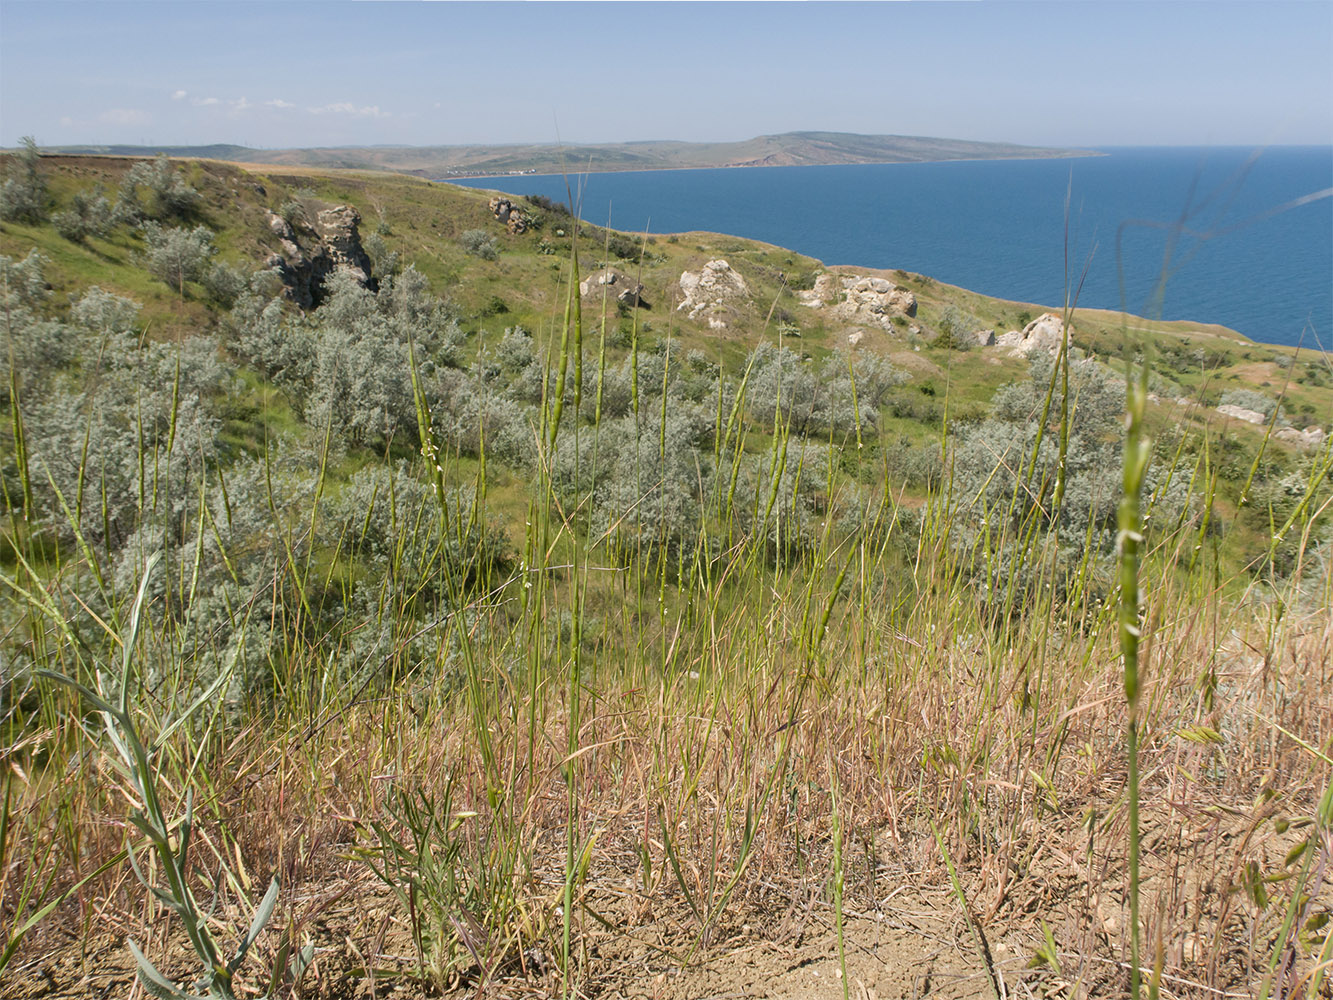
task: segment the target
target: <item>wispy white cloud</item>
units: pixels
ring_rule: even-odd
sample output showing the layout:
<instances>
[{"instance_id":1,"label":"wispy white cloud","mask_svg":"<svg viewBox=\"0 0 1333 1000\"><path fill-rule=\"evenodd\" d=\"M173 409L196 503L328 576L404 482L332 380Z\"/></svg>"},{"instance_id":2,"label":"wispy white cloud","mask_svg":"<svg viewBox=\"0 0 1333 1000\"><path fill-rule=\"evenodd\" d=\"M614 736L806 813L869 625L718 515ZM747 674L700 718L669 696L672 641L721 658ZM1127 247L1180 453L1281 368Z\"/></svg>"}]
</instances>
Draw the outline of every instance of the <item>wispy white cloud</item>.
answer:
<instances>
[{"instance_id":1,"label":"wispy white cloud","mask_svg":"<svg viewBox=\"0 0 1333 1000\"><path fill-rule=\"evenodd\" d=\"M188 95L187 91L183 89L174 90L171 95L172 100L176 100L177 101L185 99Z\"/></svg>"},{"instance_id":2,"label":"wispy white cloud","mask_svg":"<svg viewBox=\"0 0 1333 1000\"><path fill-rule=\"evenodd\" d=\"M300 106L293 102L277 97L253 103L245 95L238 98L222 98L215 96L189 98L190 105L200 108L215 108L233 116L259 108L267 108L282 111L296 110ZM391 113L384 111L377 105L357 105L351 102L335 102L321 106L303 108L306 113L314 115L341 115L360 118L385 118L392 117ZM189 96L186 91L180 90L173 93L173 99L184 99Z\"/></svg>"},{"instance_id":3,"label":"wispy white cloud","mask_svg":"<svg viewBox=\"0 0 1333 1000\"><path fill-rule=\"evenodd\" d=\"M201 108L216 108L224 110L229 116L235 116L246 112L258 106L251 102L244 96L237 98L221 98L214 96L192 98L190 102L193 106Z\"/></svg>"},{"instance_id":4,"label":"wispy white cloud","mask_svg":"<svg viewBox=\"0 0 1333 1000\"><path fill-rule=\"evenodd\" d=\"M141 125L149 123L152 119L150 114L140 109L114 108L102 112L99 116L99 121L106 124L125 126L130 125Z\"/></svg>"},{"instance_id":5,"label":"wispy white cloud","mask_svg":"<svg viewBox=\"0 0 1333 1000\"><path fill-rule=\"evenodd\" d=\"M358 117L367 117L380 118L391 117L391 113L382 111L379 106L358 106L348 102L337 102L318 107L314 107L306 109L313 114L340 114Z\"/></svg>"}]
</instances>

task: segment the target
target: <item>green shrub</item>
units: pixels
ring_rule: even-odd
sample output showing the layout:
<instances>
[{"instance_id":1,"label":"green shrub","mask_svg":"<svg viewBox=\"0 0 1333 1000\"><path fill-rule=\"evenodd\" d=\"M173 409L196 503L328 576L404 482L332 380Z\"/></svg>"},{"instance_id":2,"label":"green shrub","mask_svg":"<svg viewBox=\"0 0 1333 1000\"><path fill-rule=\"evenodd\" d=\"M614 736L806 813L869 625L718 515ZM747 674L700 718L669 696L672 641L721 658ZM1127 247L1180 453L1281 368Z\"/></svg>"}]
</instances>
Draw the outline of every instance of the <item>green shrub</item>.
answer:
<instances>
[{"instance_id":1,"label":"green shrub","mask_svg":"<svg viewBox=\"0 0 1333 1000\"><path fill-rule=\"evenodd\" d=\"M141 161L134 164L122 179L117 207L118 215L130 221L148 220L163 221L172 219L185 220L190 218L201 200L199 194L170 163L164 153L152 161Z\"/></svg>"},{"instance_id":2,"label":"green shrub","mask_svg":"<svg viewBox=\"0 0 1333 1000\"><path fill-rule=\"evenodd\" d=\"M643 250L643 242L641 237L624 235L617 233L611 233L606 242L606 249L617 258L624 260L637 258Z\"/></svg>"},{"instance_id":3,"label":"green shrub","mask_svg":"<svg viewBox=\"0 0 1333 1000\"><path fill-rule=\"evenodd\" d=\"M47 190L45 181L38 169L40 154L32 137L26 135L21 141L21 149L11 157L6 179L0 187L0 220L37 223L45 216L47 204Z\"/></svg>"},{"instance_id":4,"label":"green shrub","mask_svg":"<svg viewBox=\"0 0 1333 1000\"><path fill-rule=\"evenodd\" d=\"M390 251L382 236L377 232L370 232L363 241L363 246L372 264L373 273L378 279L394 274L399 265L400 255L398 251Z\"/></svg>"},{"instance_id":5,"label":"green shrub","mask_svg":"<svg viewBox=\"0 0 1333 1000\"><path fill-rule=\"evenodd\" d=\"M52 215L53 224L61 236L74 242L82 242L90 236L102 237L108 234L115 222L114 209L99 188L91 192L79 192L75 194L70 208Z\"/></svg>"},{"instance_id":6,"label":"green shrub","mask_svg":"<svg viewBox=\"0 0 1333 1000\"><path fill-rule=\"evenodd\" d=\"M1275 400L1257 391L1248 389L1232 389L1222 393L1218 405L1229 405L1261 413L1266 419L1271 418L1278 405Z\"/></svg>"},{"instance_id":7,"label":"green shrub","mask_svg":"<svg viewBox=\"0 0 1333 1000\"><path fill-rule=\"evenodd\" d=\"M484 230L478 229L471 229L463 232L460 237L460 244L467 253L485 260L493 261L499 258L499 248L496 239Z\"/></svg>"},{"instance_id":8,"label":"green shrub","mask_svg":"<svg viewBox=\"0 0 1333 1000\"><path fill-rule=\"evenodd\" d=\"M294 226L309 223L305 207L301 201L293 199L281 204L277 212L280 217L290 225Z\"/></svg>"},{"instance_id":9,"label":"green shrub","mask_svg":"<svg viewBox=\"0 0 1333 1000\"><path fill-rule=\"evenodd\" d=\"M220 263L215 263L204 271L198 280L213 299L224 308L231 308L248 288L250 283L250 273L242 267Z\"/></svg>"},{"instance_id":10,"label":"green shrub","mask_svg":"<svg viewBox=\"0 0 1333 1000\"><path fill-rule=\"evenodd\" d=\"M526 201L552 215L568 217L571 215L568 207L563 203L539 194L524 195Z\"/></svg>"},{"instance_id":11,"label":"green shrub","mask_svg":"<svg viewBox=\"0 0 1333 1000\"><path fill-rule=\"evenodd\" d=\"M977 346L975 332L980 326L979 320L955 305L951 304L943 311L938 324L939 334L939 346L960 351L965 351Z\"/></svg>"},{"instance_id":12,"label":"green shrub","mask_svg":"<svg viewBox=\"0 0 1333 1000\"><path fill-rule=\"evenodd\" d=\"M834 352L818 370L791 350L763 343L748 359L750 375L747 397L749 413L760 427L772 428L776 416L796 434L846 433L876 425L880 406L887 400L890 390L906 381L906 376L880 355L867 352L856 353L850 360L846 353Z\"/></svg>"},{"instance_id":13,"label":"green shrub","mask_svg":"<svg viewBox=\"0 0 1333 1000\"><path fill-rule=\"evenodd\" d=\"M185 282L200 281L206 273L207 266L217 251L213 243L214 233L206 227L198 226L191 230L180 227L163 228L154 222L146 222L142 229L146 245L145 259L148 270L154 276L176 288L183 298Z\"/></svg>"}]
</instances>

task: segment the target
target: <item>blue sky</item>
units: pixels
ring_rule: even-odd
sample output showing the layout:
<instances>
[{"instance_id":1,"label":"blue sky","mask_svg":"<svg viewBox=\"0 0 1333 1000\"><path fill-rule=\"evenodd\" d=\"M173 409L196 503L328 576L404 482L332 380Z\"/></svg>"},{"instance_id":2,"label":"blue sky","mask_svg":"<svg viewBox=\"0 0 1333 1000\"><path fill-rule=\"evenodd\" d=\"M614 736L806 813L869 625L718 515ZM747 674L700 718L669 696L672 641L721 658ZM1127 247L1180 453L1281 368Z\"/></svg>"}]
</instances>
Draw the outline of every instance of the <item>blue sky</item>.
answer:
<instances>
[{"instance_id":1,"label":"blue sky","mask_svg":"<svg viewBox=\"0 0 1333 1000\"><path fill-rule=\"evenodd\" d=\"M728 140L802 129L907 134L1068 146L1333 143L1333 1L1288 2L706 3L434 3L264 2L0 2L0 145L31 134L43 145L86 143L196 144L226 142L268 147L356 144L430 144L669 139Z\"/></svg>"}]
</instances>

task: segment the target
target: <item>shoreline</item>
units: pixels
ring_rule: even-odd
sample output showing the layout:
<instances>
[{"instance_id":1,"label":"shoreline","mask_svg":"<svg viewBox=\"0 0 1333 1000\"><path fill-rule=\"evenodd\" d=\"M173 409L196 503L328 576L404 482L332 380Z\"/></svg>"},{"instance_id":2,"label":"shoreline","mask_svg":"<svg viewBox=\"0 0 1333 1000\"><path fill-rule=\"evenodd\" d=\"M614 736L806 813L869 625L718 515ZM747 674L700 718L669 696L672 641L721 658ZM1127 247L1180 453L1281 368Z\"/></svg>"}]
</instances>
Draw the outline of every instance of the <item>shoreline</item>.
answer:
<instances>
[{"instance_id":1,"label":"shoreline","mask_svg":"<svg viewBox=\"0 0 1333 1000\"><path fill-rule=\"evenodd\" d=\"M619 214L625 220L625 201L647 213L645 201L653 206L651 236L666 237L694 231L708 231L754 239L820 260L860 268L883 268L905 260L909 269L951 285L991 297L1030 302L1041 300L1046 289L1028 271L1042 270L1041 278L1049 268L1030 267L1022 273L1007 273L1027 260L1015 257L1010 268L1001 265L1008 257L1002 255L989 263L978 259L987 244L984 239L951 255L940 249L938 241L925 240L916 254L906 236L856 239L838 229L822 235L803 219L796 224L782 220L763 222L761 215L730 210L730 202L711 213L683 212L678 204L659 203L647 194L662 185L679 194L681 200L691 202L691 192L719 190L749 206L752 197L745 192L764 192L762 198L797 196L812 176L821 187L828 186L829 190L889 187L907 192L919 188L930 191L949 186L944 177L965 178L969 188L980 189L967 203L988 197L979 191L988 189L987 177L1026 176L1034 170L1037 176L1060 175L1059 196L1065 196L1063 176L1077 160L1088 165L1077 169L1085 174L1084 184L1094 189L1102 178L1122 175L1117 165L1104 165L1121 157L1142 176L1145 166L1172 178L1194 169L1196 180L1201 167L1190 165L1196 153L1210 170L1224 169L1231 159L1248 161L1245 147L1116 147L1092 152L1074 151L1060 156L967 158L946 160L843 164L802 164L798 166L836 166L889 167L904 163L917 163L923 172L898 173L870 170L845 175L834 172L810 175L793 171L786 174L750 175L752 179L727 178L721 168L699 181L698 168L614 170L593 169L575 176L601 181L593 185L604 199L613 191ZM1173 275L1174 294L1163 312L1165 321L1226 329L1252 343L1291 348L1303 343L1305 350L1327 350L1301 334L1303 324L1283 302L1282 310L1266 308L1260 317L1228 295L1217 301L1202 296L1207 282L1202 272L1194 271L1187 275ZM561 179L568 181L571 174L533 173L525 174L448 176L432 181L478 191L500 192L511 198L522 198L525 192L539 192L562 201ZM1106 254L1082 295L1087 308L1113 313L1122 312L1127 297L1130 307L1126 315L1140 315L1148 302L1140 302L1140 286L1152 276L1141 268L1129 270L1130 286L1117 290ZM1310 285L1311 270L1307 266L1271 285L1272 289L1293 288L1297 298L1310 301L1315 315L1327 310L1327 293ZM885 232L927 232L940 221L925 202L885 217L906 220ZM1254 271L1255 264L1242 262L1231 249L1225 258L1218 257L1221 270L1235 271L1239 260L1247 279L1268 288L1273 276ZM1297 146L1282 148L1293 155L1280 157L1277 163L1306 164L1310 153L1322 159L1325 147ZM1120 205L1127 198L1112 184L1100 205L1111 205L1129 213L1118 218L1136 217L1137 204ZM916 184L911 179L920 176L938 176L941 182L933 186ZM1025 239L1028 230L1018 223L1017 238L1009 238L1010 245ZM964 166L990 161L1010 165L990 168ZM942 174L934 175L927 164L955 164L953 168L941 166ZM1303 168L1302 182L1318 187L1319 176L1312 180ZM1316 232L1322 223L1313 218L1304 228ZM985 206L973 205L978 218L987 218ZM1041 165L1048 160L1069 161L1069 166ZM891 243L899 252L880 254L881 243L886 251ZM1276 201L1291 194L1278 191L1272 197ZM855 207L859 212L876 200L872 199ZM976 227L981 237L988 233L984 225ZM800 207L793 205L790 212L801 217ZM1218 265L1209 265L1208 271L1218 270ZM1104 228L1114 224L1101 219ZM693 170L693 174L681 173L682 169ZM1097 208L1103 215L1109 210ZM909 200L902 205L915 205ZM1141 307L1136 313L1133 304Z\"/></svg>"},{"instance_id":2,"label":"shoreline","mask_svg":"<svg viewBox=\"0 0 1333 1000\"><path fill-rule=\"evenodd\" d=\"M1102 150L1086 150L1042 156L999 156L853 161L820 163L780 164L746 163L690 166L632 166L586 171L576 175L696 171L709 170L766 169L799 169L824 167L875 166L893 166L918 164L1040 161L1097 158L1110 155ZM544 172L535 171L471 172L453 174L443 177L425 177L433 183L449 183L472 179L498 179L510 177L539 178L569 176L563 173ZM418 172L410 172L415 176L425 176Z\"/></svg>"}]
</instances>

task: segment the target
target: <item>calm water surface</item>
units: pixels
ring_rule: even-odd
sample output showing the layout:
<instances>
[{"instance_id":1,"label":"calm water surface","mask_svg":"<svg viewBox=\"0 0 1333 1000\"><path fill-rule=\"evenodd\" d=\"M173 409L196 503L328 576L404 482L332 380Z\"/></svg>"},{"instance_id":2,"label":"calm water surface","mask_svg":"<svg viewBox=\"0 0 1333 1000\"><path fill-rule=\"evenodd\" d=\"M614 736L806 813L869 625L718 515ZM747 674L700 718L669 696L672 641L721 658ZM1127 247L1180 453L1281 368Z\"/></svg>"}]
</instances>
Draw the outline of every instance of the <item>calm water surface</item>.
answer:
<instances>
[{"instance_id":1,"label":"calm water surface","mask_svg":"<svg viewBox=\"0 0 1333 1000\"><path fill-rule=\"evenodd\" d=\"M1066 196L1071 189L1068 246L1073 281L1091 258L1079 305L1157 315L1152 296L1165 264L1168 274L1160 316L1228 326L1258 341L1333 345L1333 198L1284 208L1299 199L1333 187L1333 148L1281 147L1261 151L1227 148L1114 148L1104 156L1073 159L598 173L581 178L583 218L621 230L663 233L703 230L763 240L836 264L907 269L989 295L1058 306L1065 286ZM524 175L462 181L473 186L566 200L565 179L555 176Z\"/></svg>"}]
</instances>

